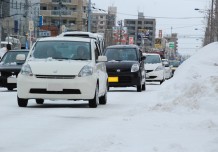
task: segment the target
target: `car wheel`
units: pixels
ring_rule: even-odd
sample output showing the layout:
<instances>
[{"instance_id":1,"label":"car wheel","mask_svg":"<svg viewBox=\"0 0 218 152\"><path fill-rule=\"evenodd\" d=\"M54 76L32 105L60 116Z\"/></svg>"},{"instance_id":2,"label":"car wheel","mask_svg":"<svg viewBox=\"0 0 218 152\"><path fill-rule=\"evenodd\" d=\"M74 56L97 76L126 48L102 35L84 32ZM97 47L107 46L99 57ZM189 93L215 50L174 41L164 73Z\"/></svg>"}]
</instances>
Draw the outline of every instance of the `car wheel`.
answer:
<instances>
[{"instance_id":1,"label":"car wheel","mask_svg":"<svg viewBox=\"0 0 218 152\"><path fill-rule=\"evenodd\" d=\"M146 83L144 81L144 84L142 86L142 90L145 91L146 89Z\"/></svg>"},{"instance_id":2,"label":"car wheel","mask_svg":"<svg viewBox=\"0 0 218 152\"><path fill-rule=\"evenodd\" d=\"M160 86L164 81L164 79L160 81Z\"/></svg>"},{"instance_id":3,"label":"car wheel","mask_svg":"<svg viewBox=\"0 0 218 152\"><path fill-rule=\"evenodd\" d=\"M24 99L20 98L17 96L17 100L19 108L20 107L26 107L28 103L28 99Z\"/></svg>"},{"instance_id":4,"label":"car wheel","mask_svg":"<svg viewBox=\"0 0 218 152\"><path fill-rule=\"evenodd\" d=\"M99 99L99 104L105 105L107 102L107 90L106 88L105 94L101 97Z\"/></svg>"},{"instance_id":5,"label":"car wheel","mask_svg":"<svg viewBox=\"0 0 218 152\"><path fill-rule=\"evenodd\" d=\"M44 99L36 99L36 103L39 104L43 104L44 103Z\"/></svg>"},{"instance_id":6,"label":"car wheel","mask_svg":"<svg viewBox=\"0 0 218 152\"><path fill-rule=\"evenodd\" d=\"M98 90L98 86L96 86L95 94L94 99L89 100L89 107L92 108L96 108L99 102L99 96L98 98L99 91Z\"/></svg>"},{"instance_id":7,"label":"car wheel","mask_svg":"<svg viewBox=\"0 0 218 152\"><path fill-rule=\"evenodd\" d=\"M11 91L15 88L11 87L6 88L10 91Z\"/></svg>"},{"instance_id":8,"label":"car wheel","mask_svg":"<svg viewBox=\"0 0 218 152\"><path fill-rule=\"evenodd\" d=\"M141 85L137 85L137 92L141 92L142 90L142 86Z\"/></svg>"}]
</instances>

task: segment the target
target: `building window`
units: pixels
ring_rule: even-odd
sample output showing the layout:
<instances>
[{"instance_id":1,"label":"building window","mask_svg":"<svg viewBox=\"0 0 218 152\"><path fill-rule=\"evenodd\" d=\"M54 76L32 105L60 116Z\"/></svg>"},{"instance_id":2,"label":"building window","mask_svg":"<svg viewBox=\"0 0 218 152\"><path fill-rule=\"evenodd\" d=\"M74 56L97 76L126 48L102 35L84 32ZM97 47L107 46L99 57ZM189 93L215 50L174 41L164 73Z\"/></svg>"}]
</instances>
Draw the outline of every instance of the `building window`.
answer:
<instances>
[{"instance_id":1,"label":"building window","mask_svg":"<svg viewBox=\"0 0 218 152\"><path fill-rule=\"evenodd\" d=\"M42 6L41 9L42 10L47 10L47 7L46 6Z\"/></svg>"},{"instance_id":2,"label":"building window","mask_svg":"<svg viewBox=\"0 0 218 152\"><path fill-rule=\"evenodd\" d=\"M138 24L142 24L142 21L138 21Z\"/></svg>"}]
</instances>

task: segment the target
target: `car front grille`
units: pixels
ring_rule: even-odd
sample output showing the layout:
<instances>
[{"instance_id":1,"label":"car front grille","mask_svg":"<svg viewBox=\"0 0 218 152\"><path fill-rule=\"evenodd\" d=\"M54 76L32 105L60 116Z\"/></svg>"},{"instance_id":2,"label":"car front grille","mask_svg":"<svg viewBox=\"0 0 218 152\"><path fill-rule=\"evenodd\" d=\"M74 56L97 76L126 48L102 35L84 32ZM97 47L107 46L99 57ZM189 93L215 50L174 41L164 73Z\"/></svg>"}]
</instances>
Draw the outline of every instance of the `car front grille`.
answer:
<instances>
[{"instance_id":1,"label":"car front grille","mask_svg":"<svg viewBox=\"0 0 218 152\"><path fill-rule=\"evenodd\" d=\"M30 93L37 94L81 94L81 91L78 89L63 89L63 91L47 91L46 89L42 88L39 88L35 89L30 89Z\"/></svg>"},{"instance_id":2,"label":"car front grille","mask_svg":"<svg viewBox=\"0 0 218 152\"><path fill-rule=\"evenodd\" d=\"M131 77L129 76L119 76L119 82L122 83L131 83Z\"/></svg>"},{"instance_id":3,"label":"car front grille","mask_svg":"<svg viewBox=\"0 0 218 152\"><path fill-rule=\"evenodd\" d=\"M75 75L36 75L35 74L36 78L49 79L74 79L75 77Z\"/></svg>"},{"instance_id":4,"label":"car front grille","mask_svg":"<svg viewBox=\"0 0 218 152\"><path fill-rule=\"evenodd\" d=\"M152 72L154 70L146 70L146 73Z\"/></svg>"}]
</instances>

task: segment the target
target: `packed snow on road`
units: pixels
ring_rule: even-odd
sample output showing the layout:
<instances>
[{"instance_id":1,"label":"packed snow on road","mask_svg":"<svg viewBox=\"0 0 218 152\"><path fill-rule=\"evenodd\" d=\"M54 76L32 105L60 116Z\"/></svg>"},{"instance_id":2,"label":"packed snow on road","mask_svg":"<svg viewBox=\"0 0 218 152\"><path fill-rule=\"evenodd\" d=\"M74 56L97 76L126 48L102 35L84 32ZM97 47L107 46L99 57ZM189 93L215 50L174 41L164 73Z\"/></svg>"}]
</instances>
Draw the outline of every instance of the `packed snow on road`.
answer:
<instances>
[{"instance_id":1,"label":"packed snow on road","mask_svg":"<svg viewBox=\"0 0 218 152\"><path fill-rule=\"evenodd\" d=\"M0 88L0 98L1 102L0 111L0 118L1 122L0 129L0 152L218 152L218 48L218 43L213 43L201 49L182 64L176 71L174 77L164 82L162 85L149 83L145 92L136 92L135 88L112 88L108 95L108 103L105 105L100 105L97 109L88 108L87 102L61 101L52 101L46 100L43 105L37 105L34 100L30 100L27 108L21 108L17 106L17 91L9 92L4 88Z\"/></svg>"}]
</instances>

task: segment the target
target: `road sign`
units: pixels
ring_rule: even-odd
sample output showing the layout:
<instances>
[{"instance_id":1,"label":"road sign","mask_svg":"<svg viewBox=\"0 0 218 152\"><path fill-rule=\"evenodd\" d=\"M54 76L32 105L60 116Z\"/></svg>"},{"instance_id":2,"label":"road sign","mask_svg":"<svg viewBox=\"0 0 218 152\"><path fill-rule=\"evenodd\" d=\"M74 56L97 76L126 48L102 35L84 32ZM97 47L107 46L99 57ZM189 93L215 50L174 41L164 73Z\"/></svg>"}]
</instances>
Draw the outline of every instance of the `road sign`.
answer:
<instances>
[{"instance_id":1,"label":"road sign","mask_svg":"<svg viewBox=\"0 0 218 152\"><path fill-rule=\"evenodd\" d=\"M33 21L29 21L29 31L33 31L34 29L34 25Z\"/></svg>"},{"instance_id":2,"label":"road sign","mask_svg":"<svg viewBox=\"0 0 218 152\"><path fill-rule=\"evenodd\" d=\"M174 42L169 42L169 48L175 49L174 48Z\"/></svg>"}]
</instances>

